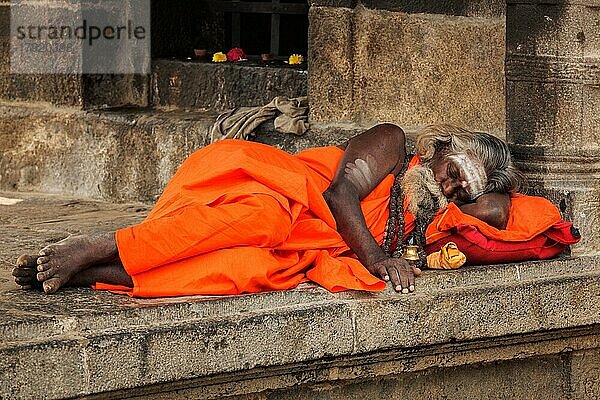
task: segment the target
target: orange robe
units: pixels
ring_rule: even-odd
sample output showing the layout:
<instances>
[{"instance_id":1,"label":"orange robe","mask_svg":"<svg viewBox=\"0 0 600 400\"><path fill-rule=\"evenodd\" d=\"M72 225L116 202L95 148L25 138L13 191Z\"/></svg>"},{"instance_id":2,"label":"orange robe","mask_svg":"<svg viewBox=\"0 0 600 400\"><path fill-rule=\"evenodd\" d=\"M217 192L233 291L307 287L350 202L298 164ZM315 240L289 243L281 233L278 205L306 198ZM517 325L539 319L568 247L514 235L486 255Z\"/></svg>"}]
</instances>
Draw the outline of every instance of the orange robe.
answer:
<instances>
[{"instance_id":1,"label":"orange robe","mask_svg":"<svg viewBox=\"0 0 600 400\"><path fill-rule=\"evenodd\" d=\"M156 297L201 294L223 295L289 289L307 281L313 281L333 292L351 289L374 291L384 290L385 283L370 274L351 252L337 231L335 221L322 195L330 184L344 151L336 147L314 148L292 155L268 145L238 140L223 140L197 151L186 160L169 183L154 208L143 223L117 231L116 238L119 254L125 269L134 282L133 290L100 283L95 288L124 292L137 297ZM375 239L381 243L388 214L389 191L395 177L388 175L361 203L366 222Z\"/></svg>"}]
</instances>

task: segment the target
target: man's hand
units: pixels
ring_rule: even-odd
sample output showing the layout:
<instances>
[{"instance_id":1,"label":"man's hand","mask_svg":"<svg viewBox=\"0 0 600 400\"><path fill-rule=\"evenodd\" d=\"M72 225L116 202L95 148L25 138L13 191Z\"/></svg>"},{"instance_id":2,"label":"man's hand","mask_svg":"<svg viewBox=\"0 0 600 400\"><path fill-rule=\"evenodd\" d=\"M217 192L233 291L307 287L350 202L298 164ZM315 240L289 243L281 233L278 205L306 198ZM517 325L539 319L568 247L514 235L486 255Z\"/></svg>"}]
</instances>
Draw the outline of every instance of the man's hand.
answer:
<instances>
[{"instance_id":1,"label":"man's hand","mask_svg":"<svg viewBox=\"0 0 600 400\"><path fill-rule=\"evenodd\" d=\"M414 291L415 277L421 275L421 269L411 266L404 258L385 258L368 267L369 272L375 276L387 281L391 281L396 291L406 294Z\"/></svg>"}]
</instances>

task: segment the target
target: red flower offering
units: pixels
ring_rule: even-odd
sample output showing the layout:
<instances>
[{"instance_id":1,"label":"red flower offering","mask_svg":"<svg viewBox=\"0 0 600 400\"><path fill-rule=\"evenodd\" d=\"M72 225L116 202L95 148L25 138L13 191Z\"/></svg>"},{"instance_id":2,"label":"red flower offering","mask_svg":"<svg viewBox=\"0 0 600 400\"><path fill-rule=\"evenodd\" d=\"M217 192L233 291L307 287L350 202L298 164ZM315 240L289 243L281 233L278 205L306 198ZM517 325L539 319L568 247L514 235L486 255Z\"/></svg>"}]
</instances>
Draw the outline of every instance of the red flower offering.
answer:
<instances>
[{"instance_id":1,"label":"red flower offering","mask_svg":"<svg viewBox=\"0 0 600 400\"><path fill-rule=\"evenodd\" d=\"M235 61L246 60L247 56L243 50L242 48L236 47L237 48L233 48L227 52L227 60L231 62Z\"/></svg>"}]
</instances>

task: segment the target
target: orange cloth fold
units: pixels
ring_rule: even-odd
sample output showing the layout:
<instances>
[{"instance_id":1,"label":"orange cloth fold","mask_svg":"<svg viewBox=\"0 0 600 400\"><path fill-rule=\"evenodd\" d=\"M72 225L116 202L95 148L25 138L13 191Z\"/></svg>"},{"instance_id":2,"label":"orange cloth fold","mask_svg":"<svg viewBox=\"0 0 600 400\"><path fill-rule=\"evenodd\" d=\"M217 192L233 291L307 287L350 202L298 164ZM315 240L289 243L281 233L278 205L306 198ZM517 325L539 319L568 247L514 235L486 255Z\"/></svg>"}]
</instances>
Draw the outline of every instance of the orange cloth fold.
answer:
<instances>
[{"instance_id":1,"label":"orange cloth fold","mask_svg":"<svg viewBox=\"0 0 600 400\"><path fill-rule=\"evenodd\" d=\"M385 283L371 275L351 253L336 229L335 221L322 195L331 182L343 153L341 149L334 147L315 148L293 155L263 144L236 140L223 140L197 151L186 160L169 183L154 208L143 223L117 231L116 238L120 257L127 272L132 278L135 286L130 290L102 283L96 285L97 289L111 290L137 297L156 297L201 294L235 294L288 289L310 280L332 291L352 289L372 291L384 290ZM381 243L388 214L389 191L395 177L388 175L361 203L366 222L374 237Z\"/></svg>"},{"instance_id":2,"label":"orange cloth fold","mask_svg":"<svg viewBox=\"0 0 600 400\"><path fill-rule=\"evenodd\" d=\"M546 231L555 224L562 220L559 210L545 198L514 193L511 197L511 205L509 213L509 218L506 229L500 230L472 216L463 213L458 206L452 203L438 213L426 231L426 238L428 244L452 235L452 228L462 224L475 226L483 235L489 239L507 242L522 242L530 240Z\"/></svg>"}]
</instances>

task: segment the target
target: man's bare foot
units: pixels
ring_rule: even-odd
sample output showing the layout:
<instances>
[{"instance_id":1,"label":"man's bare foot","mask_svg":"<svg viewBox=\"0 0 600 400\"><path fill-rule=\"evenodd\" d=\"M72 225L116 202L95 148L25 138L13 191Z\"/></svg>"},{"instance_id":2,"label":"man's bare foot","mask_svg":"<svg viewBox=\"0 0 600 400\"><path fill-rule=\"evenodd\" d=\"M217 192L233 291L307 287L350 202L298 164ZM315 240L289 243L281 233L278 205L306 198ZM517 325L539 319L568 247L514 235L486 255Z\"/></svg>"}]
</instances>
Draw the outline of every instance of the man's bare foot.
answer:
<instances>
[{"instance_id":1,"label":"man's bare foot","mask_svg":"<svg viewBox=\"0 0 600 400\"><path fill-rule=\"evenodd\" d=\"M38 256L28 255L22 255L17 259L16 266L13 270L12 273L16 283L26 290L36 288L42 288L42 284L37 280L37 264Z\"/></svg>"},{"instance_id":2,"label":"man's bare foot","mask_svg":"<svg viewBox=\"0 0 600 400\"><path fill-rule=\"evenodd\" d=\"M118 252L116 244L114 232L91 235L71 236L57 243L49 245L41 250L37 259L37 280L42 283L43 288L46 293L54 293L61 287L68 283L73 276L91 266L112 261L118 258Z\"/></svg>"}]
</instances>

